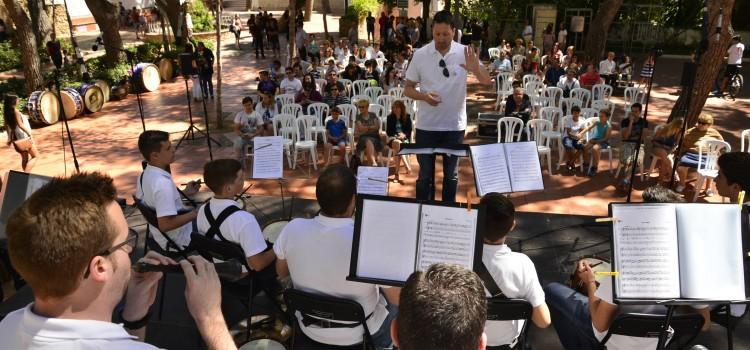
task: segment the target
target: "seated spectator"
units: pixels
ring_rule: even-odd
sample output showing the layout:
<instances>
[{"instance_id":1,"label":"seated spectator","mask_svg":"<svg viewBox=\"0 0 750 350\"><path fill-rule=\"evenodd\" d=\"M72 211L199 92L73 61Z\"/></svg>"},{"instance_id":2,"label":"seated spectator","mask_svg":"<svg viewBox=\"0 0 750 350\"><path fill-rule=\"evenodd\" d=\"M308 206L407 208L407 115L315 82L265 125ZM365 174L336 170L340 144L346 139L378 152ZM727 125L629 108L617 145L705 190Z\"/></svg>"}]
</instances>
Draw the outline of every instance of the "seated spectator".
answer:
<instances>
[{"instance_id":1,"label":"seated spectator","mask_svg":"<svg viewBox=\"0 0 750 350\"><path fill-rule=\"evenodd\" d=\"M296 77L292 67L287 67L286 72L286 78L281 81L280 86L280 92L283 94L290 94L296 96L302 89L302 84L300 80Z\"/></svg>"},{"instance_id":2,"label":"seated spectator","mask_svg":"<svg viewBox=\"0 0 750 350\"><path fill-rule=\"evenodd\" d=\"M623 59L623 62L619 64L617 70L620 75L620 80L625 82L629 82L632 80L633 72L633 67L631 58L629 56L625 55Z\"/></svg>"},{"instance_id":3,"label":"seated spectator","mask_svg":"<svg viewBox=\"0 0 750 350\"><path fill-rule=\"evenodd\" d=\"M358 112L355 124L354 133L356 144L356 150L357 154L364 152L363 164L370 166L377 166L377 152L382 152L382 146L380 132L380 121L376 115L369 111L369 101L365 99L357 101Z\"/></svg>"},{"instance_id":4,"label":"seated spectator","mask_svg":"<svg viewBox=\"0 0 750 350\"><path fill-rule=\"evenodd\" d=\"M330 74L338 75L339 68L337 65L335 60L329 59L325 61L324 61L326 66L325 77L323 78L327 78ZM320 91L323 92L325 91Z\"/></svg>"},{"instance_id":5,"label":"seated spectator","mask_svg":"<svg viewBox=\"0 0 750 350\"><path fill-rule=\"evenodd\" d=\"M349 63L350 57L352 57L352 54L349 49L348 45L345 45L342 50L342 54L338 57L338 61L337 63L340 68L343 67L347 66Z\"/></svg>"},{"instance_id":6,"label":"seated spectator","mask_svg":"<svg viewBox=\"0 0 750 350\"><path fill-rule=\"evenodd\" d=\"M310 57L310 61L313 63L319 62L321 57L320 52L320 46L316 40L314 34L310 34L310 35L307 47L308 56Z\"/></svg>"},{"instance_id":7,"label":"seated spectator","mask_svg":"<svg viewBox=\"0 0 750 350\"><path fill-rule=\"evenodd\" d=\"M571 118L567 119L563 127L564 131L564 135L562 140L565 151L565 158L566 168L569 172L573 172L575 168L575 164L584 148L585 140L581 140L581 132L585 127L585 121L580 116L580 107L574 105L571 109Z\"/></svg>"},{"instance_id":8,"label":"seated spectator","mask_svg":"<svg viewBox=\"0 0 750 350\"><path fill-rule=\"evenodd\" d=\"M264 135L268 136L273 135L273 118L276 116L277 106L274 95L270 94L260 94L261 100L255 105L255 113L261 116L264 124Z\"/></svg>"},{"instance_id":9,"label":"seated spectator","mask_svg":"<svg viewBox=\"0 0 750 350\"><path fill-rule=\"evenodd\" d=\"M458 265L441 263L432 265L424 271L418 271L411 274L401 292L401 302L398 316L391 325L391 334L394 343L400 350L470 350L485 349L488 337L483 332L487 316L487 303L482 282L476 274Z\"/></svg>"},{"instance_id":10,"label":"seated spectator","mask_svg":"<svg viewBox=\"0 0 750 350\"><path fill-rule=\"evenodd\" d=\"M350 80L353 82L362 78L361 71L361 70L357 64L353 63L349 63L344 70L345 71L341 74L342 78Z\"/></svg>"},{"instance_id":11,"label":"seated spectator","mask_svg":"<svg viewBox=\"0 0 750 350\"><path fill-rule=\"evenodd\" d=\"M399 76L404 77L405 75L408 64L407 56L402 53L394 55L396 57L393 67L398 71L399 75Z\"/></svg>"},{"instance_id":12,"label":"seated spectator","mask_svg":"<svg viewBox=\"0 0 750 350\"><path fill-rule=\"evenodd\" d=\"M676 151L682 132L683 118L675 118L655 132L650 143L650 148L652 157L657 160L656 164L659 174L659 183L669 182L672 172L673 162L670 156Z\"/></svg>"},{"instance_id":13,"label":"seated spectator","mask_svg":"<svg viewBox=\"0 0 750 350\"><path fill-rule=\"evenodd\" d=\"M608 52L606 59L602 60L599 64L599 73L604 80L606 84L614 87L616 83L617 77L617 64L615 61L615 52Z\"/></svg>"},{"instance_id":14,"label":"seated spectator","mask_svg":"<svg viewBox=\"0 0 750 350\"><path fill-rule=\"evenodd\" d=\"M716 187L720 196L727 197L733 203L738 201L740 192L745 190L746 194L744 199L745 203L750 202L750 153L746 152L740 152L736 151L723 154L719 157L717 163L719 168L718 175L716 179Z\"/></svg>"},{"instance_id":15,"label":"seated spectator","mask_svg":"<svg viewBox=\"0 0 750 350\"><path fill-rule=\"evenodd\" d=\"M336 86L341 93L345 96L345 85L337 79L339 78L337 73L328 70L326 78L326 83L324 86L324 93L328 97L331 93L331 88Z\"/></svg>"},{"instance_id":16,"label":"seated spectator","mask_svg":"<svg viewBox=\"0 0 750 350\"><path fill-rule=\"evenodd\" d=\"M534 46L531 50L531 54L527 57L531 65L530 70L531 68L531 72L535 73L535 74L541 71L541 57L539 54L539 49L535 47Z\"/></svg>"},{"instance_id":17,"label":"seated spectator","mask_svg":"<svg viewBox=\"0 0 750 350\"><path fill-rule=\"evenodd\" d=\"M268 71L260 71L260 80L258 83L257 89L259 93L275 95L278 91L278 85L271 78Z\"/></svg>"},{"instance_id":18,"label":"seated spectator","mask_svg":"<svg viewBox=\"0 0 750 350\"><path fill-rule=\"evenodd\" d=\"M559 62L561 62L563 58L563 55L560 46L561 45L559 42L555 42L549 54L548 58L553 58Z\"/></svg>"},{"instance_id":19,"label":"seated spectator","mask_svg":"<svg viewBox=\"0 0 750 350\"><path fill-rule=\"evenodd\" d=\"M364 65L364 64L369 58L367 54L367 51L365 47L359 47L357 51L356 60L357 65Z\"/></svg>"},{"instance_id":20,"label":"seated spectator","mask_svg":"<svg viewBox=\"0 0 750 350\"><path fill-rule=\"evenodd\" d=\"M299 71L295 72L295 76L300 79L305 74L309 73L312 67L312 65L309 61L302 60L300 56L295 56L293 60L292 68L299 67Z\"/></svg>"},{"instance_id":21,"label":"seated spectator","mask_svg":"<svg viewBox=\"0 0 750 350\"><path fill-rule=\"evenodd\" d=\"M278 84L284 77L284 69L281 63L278 59L277 59L272 62L272 64L270 70L270 75L273 81Z\"/></svg>"},{"instance_id":22,"label":"seated spectator","mask_svg":"<svg viewBox=\"0 0 750 350\"><path fill-rule=\"evenodd\" d=\"M658 185L651 186L645 189L642 194L644 204L645 203L680 203L684 202L684 198L679 194L675 192L670 189L657 184Z\"/></svg>"},{"instance_id":23,"label":"seated spectator","mask_svg":"<svg viewBox=\"0 0 750 350\"><path fill-rule=\"evenodd\" d=\"M300 93L296 95L295 99L295 103L300 104L303 109L303 114L307 115L309 114L308 107L310 104L323 101L323 99L319 92L315 90L315 83L303 85L303 89Z\"/></svg>"},{"instance_id":24,"label":"seated spectator","mask_svg":"<svg viewBox=\"0 0 750 350\"><path fill-rule=\"evenodd\" d=\"M410 143L413 127L410 116L406 112L406 108L404 102L400 100L395 100L391 107L391 112L387 117L386 126L387 142L388 146L392 149L396 160L396 166L395 175L393 181L395 182L399 182L399 173L401 161L401 156L397 155L401 148L401 143Z\"/></svg>"},{"instance_id":25,"label":"seated spectator","mask_svg":"<svg viewBox=\"0 0 750 350\"><path fill-rule=\"evenodd\" d=\"M353 214L355 205L356 179L349 169L342 165L332 165L324 170L319 177L316 186L316 195L321 213L312 219L295 218L283 229L273 247L277 257L276 267L279 277L290 276L295 288L309 292L349 299L359 303L367 316L367 325L372 335L374 346L378 349L388 348L392 344L389 330L392 320L396 317L400 288L381 288L377 285L347 281L354 228ZM299 327L306 336L321 344L345 346L362 343L363 326L351 327L335 322L321 322L298 315Z\"/></svg>"},{"instance_id":26,"label":"seated spectator","mask_svg":"<svg viewBox=\"0 0 750 350\"><path fill-rule=\"evenodd\" d=\"M601 83L602 79L598 72L597 72L594 64L588 64L586 73L585 73L580 76L580 81L581 87L590 90L592 89L593 85Z\"/></svg>"},{"instance_id":27,"label":"seated spectator","mask_svg":"<svg viewBox=\"0 0 750 350\"><path fill-rule=\"evenodd\" d=\"M376 42L372 44L372 52L371 57L374 59L385 59L385 55L380 49L380 44Z\"/></svg>"},{"instance_id":28,"label":"seated spectator","mask_svg":"<svg viewBox=\"0 0 750 350\"><path fill-rule=\"evenodd\" d=\"M520 38L519 38L515 40L515 45L511 50L511 58L518 55L525 56L527 52L525 47L524 44L524 40Z\"/></svg>"},{"instance_id":29,"label":"seated spectator","mask_svg":"<svg viewBox=\"0 0 750 350\"><path fill-rule=\"evenodd\" d=\"M562 61L562 66L567 69L568 69L571 63L572 63L572 58L576 55L574 54L575 48L574 46L568 46L566 49L566 54L563 56Z\"/></svg>"},{"instance_id":30,"label":"seated spectator","mask_svg":"<svg viewBox=\"0 0 750 350\"><path fill-rule=\"evenodd\" d=\"M9 217L6 230L11 261L14 267L31 287L34 301L23 308L10 313L0 323L0 338L4 349L158 349L143 342L157 290L163 272L135 272L131 270L130 253L135 249L137 235L129 229L126 219L116 200L116 191L111 178L100 173L79 173L67 178L55 178L35 192ZM186 281L185 295L187 306L208 348L215 349L237 349L226 327L221 309L220 283L213 265L197 255L180 262ZM156 265L176 265L176 262L151 250L138 262Z\"/></svg>"},{"instance_id":31,"label":"seated spectator","mask_svg":"<svg viewBox=\"0 0 750 350\"><path fill-rule=\"evenodd\" d=\"M253 139L257 136L263 136L264 130L263 126L264 124L262 117L254 111L254 102L252 98L248 96L242 99L243 110L238 112L235 116L234 121L234 131L237 137L234 141L234 146L237 158L244 167L246 155L246 149L253 146Z\"/></svg>"},{"instance_id":32,"label":"seated spectator","mask_svg":"<svg viewBox=\"0 0 750 350\"><path fill-rule=\"evenodd\" d=\"M546 70L545 74L544 83L549 86L557 86L561 78L566 75L566 71L560 66L558 60L550 59L551 65Z\"/></svg>"},{"instance_id":33,"label":"seated spectator","mask_svg":"<svg viewBox=\"0 0 750 350\"><path fill-rule=\"evenodd\" d=\"M365 69L363 73L363 79L370 81L371 86L378 86L380 83L380 75L377 69L377 62L372 59L365 61L364 66L365 64Z\"/></svg>"},{"instance_id":34,"label":"seated spectator","mask_svg":"<svg viewBox=\"0 0 750 350\"><path fill-rule=\"evenodd\" d=\"M191 223L195 220L197 211L185 208L182 202L182 198L175 184L170 171L170 165L175 159L175 150L171 143L167 132L155 130L147 130L140 134L138 141L138 147L147 164L137 181L135 196L141 200L143 204L155 211L159 227L148 226L152 233L161 232L165 234L152 234L153 238L163 250L171 250L189 245L192 228ZM185 187L184 192L188 197L197 193L201 184L191 180ZM168 241L164 235L168 236L172 242Z\"/></svg>"},{"instance_id":35,"label":"seated spectator","mask_svg":"<svg viewBox=\"0 0 750 350\"><path fill-rule=\"evenodd\" d=\"M397 87L401 87L401 79L399 75L397 70L391 66L386 69L384 77L381 81L381 86L383 89L383 94L388 95L390 90Z\"/></svg>"},{"instance_id":36,"label":"seated spectator","mask_svg":"<svg viewBox=\"0 0 750 350\"><path fill-rule=\"evenodd\" d=\"M324 145L324 153L326 156L326 166L329 165L328 161L329 161L333 146L337 146L339 150L339 154L341 155L341 160L343 160L346 153L346 148L348 141L348 130L346 122L341 117L341 112L339 108L334 106L335 107L331 107L331 119L327 121L325 126L326 130L326 141Z\"/></svg>"},{"instance_id":37,"label":"seated spectator","mask_svg":"<svg viewBox=\"0 0 750 350\"><path fill-rule=\"evenodd\" d=\"M599 120L592 123L580 132L578 136L579 139L584 139L586 134L593 129L593 136L586 141L583 152L584 152L584 169L590 165L587 162L592 155L593 157L593 164L588 172L588 176L594 176L597 172L600 156L600 150L609 148L609 139L612 132L611 125L609 121L610 116L608 110L602 109L599 113Z\"/></svg>"},{"instance_id":38,"label":"seated spectator","mask_svg":"<svg viewBox=\"0 0 750 350\"><path fill-rule=\"evenodd\" d=\"M502 194L496 193L488 193L479 201L486 207L484 238L482 261L497 286L504 296L508 298L518 298L528 301L533 308L531 318L532 322L538 327L545 328L550 325L550 315L534 264L529 257L524 254L512 251L505 243L507 235L515 228L515 208L512 202ZM484 331L487 335L487 345L491 347L512 346L517 339L523 326L524 320L514 321L487 321Z\"/></svg>"},{"instance_id":39,"label":"seated spectator","mask_svg":"<svg viewBox=\"0 0 750 350\"><path fill-rule=\"evenodd\" d=\"M521 64L516 73L515 80L522 81L522 80L525 75L534 74L530 60L524 58Z\"/></svg>"},{"instance_id":40,"label":"seated spectator","mask_svg":"<svg viewBox=\"0 0 750 350\"><path fill-rule=\"evenodd\" d=\"M512 72L512 64L506 56L505 52L501 50L499 56L493 61L491 70L495 74L501 72Z\"/></svg>"},{"instance_id":41,"label":"seated spectator","mask_svg":"<svg viewBox=\"0 0 750 350\"><path fill-rule=\"evenodd\" d=\"M635 157L636 147L640 142L642 134L648 134L649 125L645 118L642 118L642 105L639 103L634 103L631 107L630 114L620 122L620 130L622 141L620 148L619 165L622 168L620 174L624 175L618 185L623 189L627 189L631 172L630 168L636 160ZM641 151L639 158L642 164L644 156Z\"/></svg>"},{"instance_id":42,"label":"seated spectator","mask_svg":"<svg viewBox=\"0 0 750 350\"><path fill-rule=\"evenodd\" d=\"M723 141L723 137L716 129L712 127L714 120L711 114L702 113L698 118L697 122L695 127L689 129L685 132L681 155L680 156L677 171L679 177L678 184L674 191L681 193L685 188L689 169L697 169L699 158L699 145L702 141L709 140L719 140ZM707 197L713 196L712 183L713 179L709 176L705 182L705 193ZM706 162L708 157L704 155L702 161ZM695 191L702 191L696 188Z\"/></svg>"},{"instance_id":43,"label":"seated spectator","mask_svg":"<svg viewBox=\"0 0 750 350\"><path fill-rule=\"evenodd\" d=\"M574 69L568 68L565 76L560 78L556 86L563 90L563 98L569 98L571 90L576 88L580 88L580 85L578 79L576 79L576 72Z\"/></svg>"},{"instance_id":44,"label":"seated spectator","mask_svg":"<svg viewBox=\"0 0 750 350\"><path fill-rule=\"evenodd\" d=\"M513 95L509 96L506 101L505 110L505 116L512 116L517 117L523 119L524 125L528 122L531 112L532 105L531 107L530 97L525 93L523 88L518 87L513 89Z\"/></svg>"},{"instance_id":45,"label":"seated spectator","mask_svg":"<svg viewBox=\"0 0 750 350\"><path fill-rule=\"evenodd\" d=\"M335 107L342 104L350 104L350 99L342 94L343 89L336 85L332 85L330 89L330 94L325 97L323 101L325 103L331 108ZM337 82L340 84L343 86L343 83Z\"/></svg>"}]
</instances>

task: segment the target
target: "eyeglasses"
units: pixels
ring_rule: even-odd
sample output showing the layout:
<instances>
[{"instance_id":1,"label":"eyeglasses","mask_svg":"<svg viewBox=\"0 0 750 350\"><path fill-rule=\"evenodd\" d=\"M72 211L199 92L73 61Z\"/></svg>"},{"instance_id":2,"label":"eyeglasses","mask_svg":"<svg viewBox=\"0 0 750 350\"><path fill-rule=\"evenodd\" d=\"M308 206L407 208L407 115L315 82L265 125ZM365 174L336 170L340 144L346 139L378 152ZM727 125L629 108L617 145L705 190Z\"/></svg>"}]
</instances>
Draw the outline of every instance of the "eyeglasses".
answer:
<instances>
[{"instance_id":1,"label":"eyeglasses","mask_svg":"<svg viewBox=\"0 0 750 350\"><path fill-rule=\"evenodd\" d=\"M447 68L444 59L441 59L439 62L439 66L443 69L442 72L442 73L446 78L450 76Z\"/></svg>"},{"instance_id":2,"label":"eyeglasses","mask_svg":"<svg viewBox=\"0 0 750 350\"><path fill-rule=\"evenodd\" d=\"M130 254L132 252L136 245L138 234L135 230L128 228L128 235L126 240L107 249L99 253L94 255L94 257L99 256L103 257L108 256L112 254L116 251L127 246L126 253ZM90 264L88 264L86 270L84 274L84 279L90 275Z\"/></svg>"}]
</instances>

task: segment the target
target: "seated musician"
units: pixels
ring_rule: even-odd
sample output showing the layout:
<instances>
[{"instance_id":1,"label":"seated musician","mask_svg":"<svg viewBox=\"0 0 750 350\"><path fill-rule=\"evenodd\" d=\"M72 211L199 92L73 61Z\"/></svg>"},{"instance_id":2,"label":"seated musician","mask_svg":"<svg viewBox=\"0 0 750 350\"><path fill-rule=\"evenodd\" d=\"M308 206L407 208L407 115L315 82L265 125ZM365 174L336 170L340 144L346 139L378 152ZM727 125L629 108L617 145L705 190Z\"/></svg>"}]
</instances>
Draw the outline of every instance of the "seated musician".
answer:
<instances>
[{"instance_id":1,"label":"seated musician","mask_svg":"<svg viewBox=\"0 0 750 350\"><path fill-rule=\"evenodd\" d=\"M280 277L290 276L295 288L309 292L349 299L358 302L363 308L376 349L388 348L391 344L390 325L397 312L400 288L383 287L381 295L381 288L376 285L347 281L354 228L352 217L355 205L356 179L349 169L342 165L331 165L322 172L316 186L316 197L321 209L319 215L311 219L294 219L283 229L273 247L277 257L276 266L277 272ZM335 322L322 322L299 316L299 325L304 334L317 343L345 346L362 343L363 326L353 327L348 324Z\"/></svg>"},{"instance_id":2,"label":"seated musician","mask_svg":"<svg viewBox=\"0 0 750 350\"><path fill-rule=\"evenodd\" d=\"M515 227L515 209L513 203L504 195L497 193L489 193L482 197L481 202L487 209L485 224L484 241L482 261L503 295L508 298L516 298L523 299L529 302L533 308L531 320L537 327L545 328L550 325L550 313L545 301L545 296L539 281L533 262L524 254L512 251L505 243L506 237ZM517 321L488 321L485 327L488 349L500 349L503 345L513 346L523 326L523 320Z\"/></svg>"},{"instance_id":3,"label":"seated musician","mask_svg":"<svg viewBox=\"0 0 750 350\"><path fill-rule=\"evenodd\" d=\"M155 130L146 130L139 136L138 147L147 164L136 185L136 196L147 206L155 210L159 228L148 225L154 239L162 249L169 250L174 248L173 244L181 248L190 244L191 224L196 217L197 209L188 209L183 206L181 195L174 182L169 168L175 157L175 150L171 143L167 132ZM198 192L201 184L191 180L185 187L184 194L190 196ZM154 233L159 231L167 235L169 239L160 234Z\"/></svg>"},{"instance_id":4,"label":"seated musician","mask_svg":"<svg viewBox=\"0 0 750 350\"><path fill-rule=\"evenodd\" d=\"M232 242L241 246L251 269L258 272L263 271L264 275L273 276L273 263L276 255L268 247L256 218L250 213L239 208L233 198L242 191L244 176L241 163L233 159L218 159L205 164L203 178L209 188L214 192L214 197L198 209L197 222L197 230L199 234L208 235L217 240Z\"/></svg>"}]
</instances>

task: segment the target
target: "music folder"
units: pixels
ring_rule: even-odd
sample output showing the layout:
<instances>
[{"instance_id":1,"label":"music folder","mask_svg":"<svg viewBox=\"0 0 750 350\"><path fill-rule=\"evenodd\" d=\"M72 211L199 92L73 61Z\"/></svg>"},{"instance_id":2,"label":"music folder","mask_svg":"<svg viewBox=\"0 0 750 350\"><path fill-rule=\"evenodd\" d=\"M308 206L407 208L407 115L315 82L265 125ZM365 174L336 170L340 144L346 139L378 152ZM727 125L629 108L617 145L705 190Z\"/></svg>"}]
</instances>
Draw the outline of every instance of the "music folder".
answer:
<instances>
[{"instance_id":1,"label":"music folder","mask_svg":"<svg viewBox=\"0 0 750 350\"><path fill-rule=\"evenodd\" d=\"M483 221L485 213L482 206L475 206L470 210L460 204L418 200L406 198L389 197L363 194L357 196L354 235L353 239L349 275L346 280L384 285L402 286L413 272L423 270L435 263L449 263L458 264L472 270L481 263Z\"/></svg>"},{"instance_id":2,"label":"music folder","mask_svg":"<svg viewBox=\"0 0 750 350\"><path fill-rule=\"evenodd\" d=\"M423 154L441 154L465 157L469 155L469 145L463 144L445 144L441 145L419 144L413 144L403 143L398 155Z\"/></svg>"},{"instance_id":3,"label":"music folder","mask_svg":"<svg viewBox=\"0 0 750 350\"><path fill-rule=\"evenodd\" d=\"M538 190L544 190L544 183L536 143L530 140L529 142L496 143L472 146L470 150L476 185L477 195L482 196L490 192L507 193Z\"/></svg>"}]
</instances>

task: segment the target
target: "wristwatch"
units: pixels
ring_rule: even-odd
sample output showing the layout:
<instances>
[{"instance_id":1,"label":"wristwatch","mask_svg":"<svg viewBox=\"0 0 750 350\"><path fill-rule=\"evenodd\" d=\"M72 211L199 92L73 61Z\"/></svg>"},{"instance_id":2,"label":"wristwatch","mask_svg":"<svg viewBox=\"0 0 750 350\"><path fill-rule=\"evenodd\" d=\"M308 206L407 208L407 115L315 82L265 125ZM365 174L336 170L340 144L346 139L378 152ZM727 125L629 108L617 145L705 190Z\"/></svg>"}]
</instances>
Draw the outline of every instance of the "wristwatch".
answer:
<instances>
[{"instance_id":1,"label":"wristwatch","mask_svg":"<svg viewBox=\"0 0 750 350\"><path fill-rule=\"evenodd\" d=\"M129 321L124 319L123 314L124 308L119 311L117 315L119 319L122 323L124 328L132 330L136 330L145 327L150 319L152 314L150 310L147 313L142 319L134 321Z\"/></svg>"}]
</instances>

